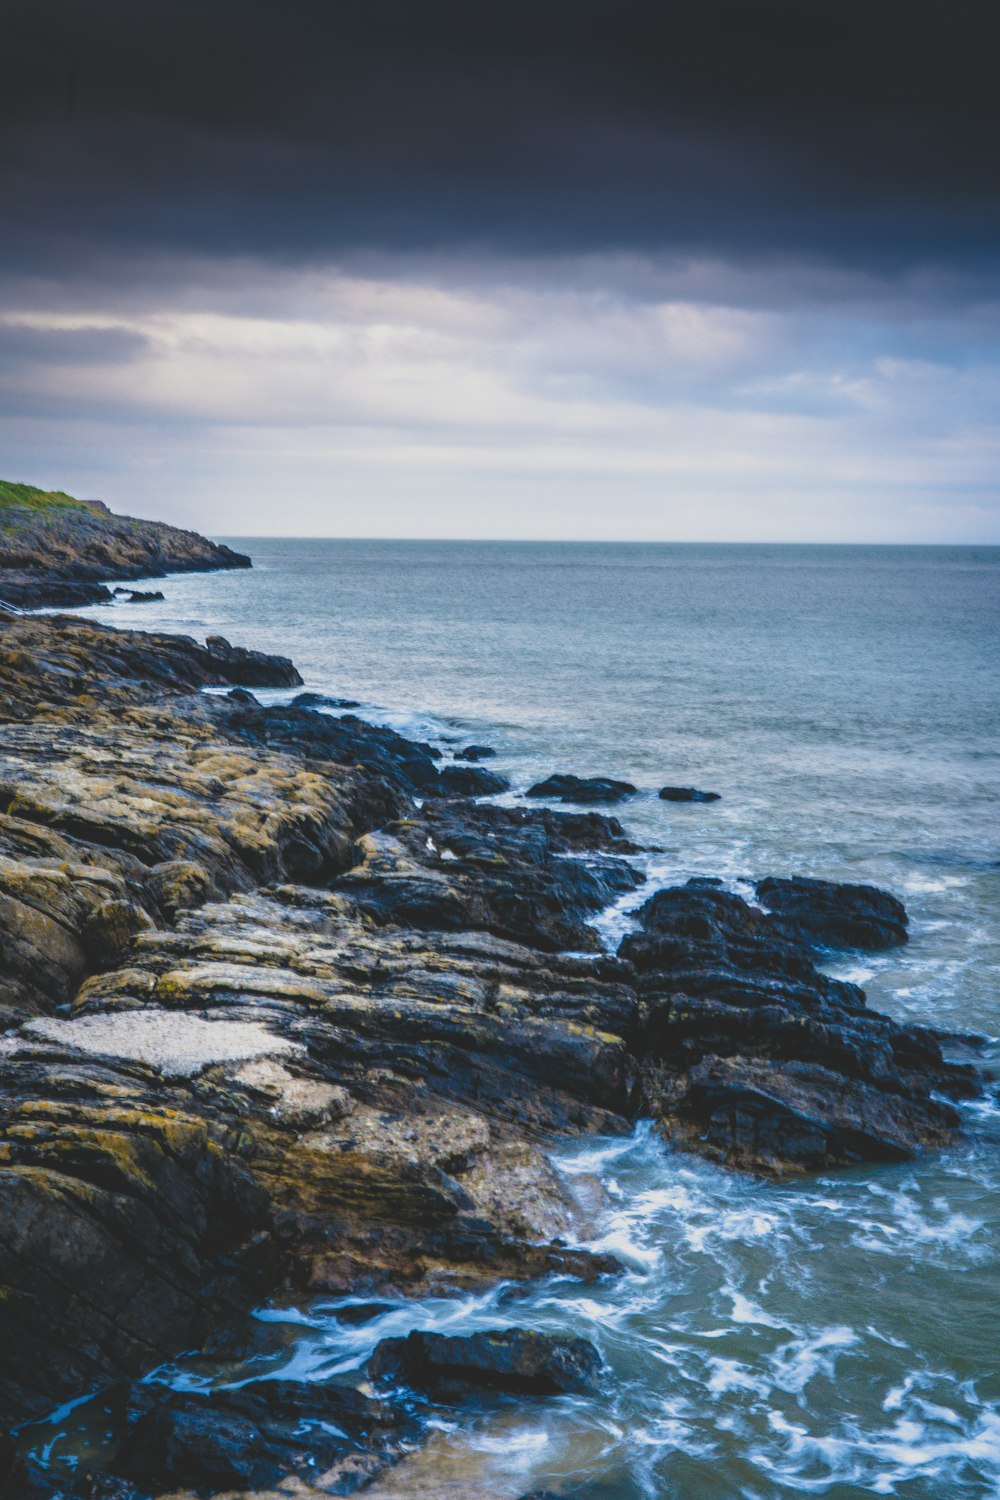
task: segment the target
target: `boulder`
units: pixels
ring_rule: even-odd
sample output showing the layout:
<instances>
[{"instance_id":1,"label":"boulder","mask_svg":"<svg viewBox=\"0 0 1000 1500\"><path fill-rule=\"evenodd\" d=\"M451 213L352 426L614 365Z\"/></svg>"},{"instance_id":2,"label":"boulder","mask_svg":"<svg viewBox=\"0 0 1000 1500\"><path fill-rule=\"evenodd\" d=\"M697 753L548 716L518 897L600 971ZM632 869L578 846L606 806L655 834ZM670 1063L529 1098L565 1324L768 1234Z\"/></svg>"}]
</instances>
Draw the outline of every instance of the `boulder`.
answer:
<instances>
[{"instance_id":1,"label":"boulder","mask_svg":"<svg viewBox=\"0 0 1000 1500\"><path fill-rule=\"evenodd\" d=\"M264 1489L290 1479L304 1485L320 1477L333 1494L348 1492L340 1485L353 1477L369 1478L403 1454L403 1440L412 1442L418 1431L416 1422L402 1409L339 1384L269 1380L261 1384L201 1392L169 1392L158 1386L133 1386L128 1429L112 1463L113 1474L143 1484L155 1493L189 1487L202 1495L230 1489ZM358 1456L368 1460L360 1468Z\"/></svg>"},{"instance_id":2,"label":"boulder","mask_svg":"<svg viewBox=\"0 0 1000 1500\"><path fill-rule=\"evenodd\" d=\"M583 1392L593 1389L603 1363L594 1345L579 1337L562 1337L531 1330L507 1327L460 1337L417 1331L404 1338L385 1339L377 1346L367 1365L369 1377L384 1385L402 1383L442 1401L459 1401L488 1392L543 1395Z\"/></svg>"},{"instance_id":3,"label":"boulder","mask_svg":"<svg viewBox=\"0 0 1000 1500\"><path fill-rule=\"evenodd\" d=\"M839 883L799 876L784 879L772 877L756 882L757 897L773 917L771 928L790 941L836 948L853 948L875 951L906 943L908 936L908 920L904 905L889 893L869 885Z\"/></svg>"},{"instance_id":4,"label":"boulder","mask_svg":"<svg viewBox=\"0 0 1000 1500\"><path fill-rule=\"evenodd\" d=\"M507 778L474 766L464 766L450 765L443 768L439 774L439 789L444 796L466 797L491 796L508 790L510 784Z\"/></svg>"},{"instance_id":5,"label":"boulder","mask_svg":"<svg viewBox=\"0 0 1000 1500\"><path fill-rule=\"evenodd\" d=\"M496 750L489 746L476 744L472 744L460 750L455 752L455 759L476 762L496 756Z\"/></svg>"},{"instance_id":6,"label":"boulder","mask_svg":"<svg viewBox=\"0 0 1000 1500\"><path fill-rule=\"evenodd\" d=\"M628 782L601 777L580 778L569 773L553 775L529 788L527 796L580 803L609 802L620 801L636 793L637 788Z\"/></svg>"}]
</instances>

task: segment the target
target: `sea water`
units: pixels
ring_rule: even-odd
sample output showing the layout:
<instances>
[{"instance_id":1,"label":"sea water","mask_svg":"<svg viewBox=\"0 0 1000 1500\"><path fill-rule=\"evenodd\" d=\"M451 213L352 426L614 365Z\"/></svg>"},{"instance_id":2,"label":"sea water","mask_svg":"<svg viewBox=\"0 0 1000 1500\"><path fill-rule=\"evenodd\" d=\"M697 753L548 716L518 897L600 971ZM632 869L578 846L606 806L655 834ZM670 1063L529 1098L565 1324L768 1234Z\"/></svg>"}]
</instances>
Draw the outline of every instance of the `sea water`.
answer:
<instances>
[{"instance_id":1,"label":"sea water","mask_svg":"<svg viewBox=\"0 0 1000 1500\"><path fill-rule=\"evenodd\" d=\"M453 751L472 740L493 745L515 796L552 770L627 778L642 790L618 811L634 838L661 851L642 860L650 885L596 922L613 947L649 888L704 873L740 880L797 873L884 885L907 903L912 940L886 955L842 954L829 969L864 984L871 1005L902 1019L996 1036L1000 1029L1000 549L467 543L241 539L254 571L168 578L163 603L105 606L85 612L115 624L210 635L293 656L309 688L362 701L360 714ZM249 1374L315 1379L359 1368L379 1338L426 1326L457 1332L512 1323L583 1335L598 1344L609 1369L598 1395L535 1402L437 1425L429 1445L376 1493L516 1496L539 1486L594 1500L897 1496L915 1500L1000 1496L1000 1116L991 1097L963 1108L967 1134L954 1147L901 1166L871 1166L780 1183L737 1175L667 1148L646 1123L627 1139L577 1141L556 1149L555 1162L584 1207L582 1239L620 1256L625 1276L591 1287L564 1278L467 1297L395 1302L358 1324L347 1300L260 1315L287 1324L283 1351ZM654 795L665 782L720 792L711 805L666 804Z\"/></svg>"}]
</instances>

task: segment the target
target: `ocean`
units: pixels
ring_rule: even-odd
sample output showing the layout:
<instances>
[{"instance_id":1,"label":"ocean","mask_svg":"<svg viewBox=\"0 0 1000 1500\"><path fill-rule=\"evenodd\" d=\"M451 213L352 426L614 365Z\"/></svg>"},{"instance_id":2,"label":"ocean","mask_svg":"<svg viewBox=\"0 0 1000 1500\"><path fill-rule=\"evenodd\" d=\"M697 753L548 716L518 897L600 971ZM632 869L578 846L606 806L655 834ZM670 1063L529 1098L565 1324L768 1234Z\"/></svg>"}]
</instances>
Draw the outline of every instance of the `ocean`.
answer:
<instances>
[{"instance_id":1,"label":"ocean","mask_svg":"<svg viewBox=\"0 0 1000 1500\"><path fill-rule=\"evenodd\" d=\"M912 940L886 955L841 955L829 970L864 984L871 1006L911 1021L988 1035L994 1057L1000 1016L1000 548L552 544L225 538L254 557L254 571L169 577L161 604L99 606L81 613L119 625L212 635L292 656L310 689L361 701L360 715L453 750L473 740L493 745L514 797L552 770L633 780L641 794L617 811L632 836L659 851L642 857L648 887L596 921L612 947L652 888L703 873L737 880L798 873L884 885L907 903ZM991 1098L963 1106L968 1132L956 1147L903 1166L877 1166L778 1183L734 1174L667 1148L645 1123L630 1137L559 1144L554 1159L585 1208L586 1242L615 1250L628 1266L624 1278L591 1288L567 1280L467 1297L395 1303L371 1323L345 1323L335 1303L260 1314L289 1324L293 1337L277 1373L311 1379L359 1365L380 1337L422 1326L464 1331L505 1321L582 1334L599 1345L611 1373L597 1396L564 1398L438 1426L428 1447L374 1494L519 1494L544 1486L584 1500L762 1500L799 1493L844 1500L876 1494L919 1500L1000 1495L1000 1110ZM665 804L654 795L663 783L693 785L722 795L710 805Z\"/></svg>"}]
</instances>

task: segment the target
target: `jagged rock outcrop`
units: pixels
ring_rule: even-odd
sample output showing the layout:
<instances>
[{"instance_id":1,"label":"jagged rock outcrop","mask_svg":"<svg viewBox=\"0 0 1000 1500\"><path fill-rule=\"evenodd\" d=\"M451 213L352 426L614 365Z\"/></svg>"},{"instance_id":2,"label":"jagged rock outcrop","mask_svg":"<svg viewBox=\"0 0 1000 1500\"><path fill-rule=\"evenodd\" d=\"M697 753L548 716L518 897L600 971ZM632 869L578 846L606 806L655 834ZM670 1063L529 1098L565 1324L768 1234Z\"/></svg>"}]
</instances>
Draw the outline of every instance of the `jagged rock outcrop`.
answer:
<instances>
[{"instance_id":1,"label":"jagged rock outcrop","mask_svg":"<svg viewBox=\"0 0 1000 1500\"><path fill-rule=\"evenodd\" d=\"M639 971L647 1052L644 1072L648 1101L674 1137L728 1163L779 1170L906 1158L922 1146L943 1144L958 1126L958 1113L943 1097L968 1098L977 1087L971 1066L947 1061L933 1032L900 1024L867 1008L859 986L827 977L814 966L815 946L850 939L870 947L892 945L905 935L905 912L892 897L871 888L796 879L760 882L756 889L777 902L773 913L751 905L715 882L700 880L656 893L640 911L641 931L625 939L619 952Z\"/></svg>"}]
</instances>

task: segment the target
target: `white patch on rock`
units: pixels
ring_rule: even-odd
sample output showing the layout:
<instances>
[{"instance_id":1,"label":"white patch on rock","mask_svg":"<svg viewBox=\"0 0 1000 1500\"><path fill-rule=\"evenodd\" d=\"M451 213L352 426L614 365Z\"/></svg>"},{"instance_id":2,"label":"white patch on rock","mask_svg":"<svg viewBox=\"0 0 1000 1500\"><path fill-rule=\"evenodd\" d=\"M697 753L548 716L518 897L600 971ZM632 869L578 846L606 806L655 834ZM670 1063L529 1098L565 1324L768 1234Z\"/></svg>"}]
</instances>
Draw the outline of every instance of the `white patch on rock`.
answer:
<instances>
[{"instance_id":1,"label":"white patch on rock","mask_svg":"<svg viewBox=\"0 0 1000 1500\"><path fill-rule=\"evenodd\" d=\"M271 1033L262 1023L205 1019L182 1012L151 1008L87 1016L69 1020L43 1018L26 1023L21 1034L91 1054L144 1063L170 1076L191 1076L211 1065L302 1051L300 1045Z\"/></svg>"}]
</instances>

